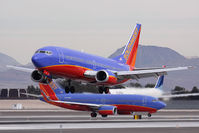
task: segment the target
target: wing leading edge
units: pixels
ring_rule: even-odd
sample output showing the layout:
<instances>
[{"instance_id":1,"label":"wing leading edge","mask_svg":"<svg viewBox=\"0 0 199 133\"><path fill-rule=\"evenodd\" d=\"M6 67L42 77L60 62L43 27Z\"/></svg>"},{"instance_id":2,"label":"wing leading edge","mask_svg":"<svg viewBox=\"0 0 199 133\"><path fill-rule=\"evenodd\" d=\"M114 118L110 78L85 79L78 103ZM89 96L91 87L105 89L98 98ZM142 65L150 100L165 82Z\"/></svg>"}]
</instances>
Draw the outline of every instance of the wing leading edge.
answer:
<instances>
[{"instance_id":1,"label":"wing leading edge","mask_svg":"<svg viewBox=\"0 0 199 133\"><path fill-rule=\"evenodd\" d=\"M139 69L141 70L137 69L132 71L113 71L113 72L117 77L119 79L135 79L137 80L143 78L151 77L155 77L165 75L167 75L167 72L174 71L182 70L186 70L193 67L189 66L186 66L188 67L183 67L167 68L159 68L155 69L157 68L147 69ZM85 71L84 75L87 77L95 77L95 76L97 72L98 71L87 70L89 71Z\"/></svg>"}]
</instances>

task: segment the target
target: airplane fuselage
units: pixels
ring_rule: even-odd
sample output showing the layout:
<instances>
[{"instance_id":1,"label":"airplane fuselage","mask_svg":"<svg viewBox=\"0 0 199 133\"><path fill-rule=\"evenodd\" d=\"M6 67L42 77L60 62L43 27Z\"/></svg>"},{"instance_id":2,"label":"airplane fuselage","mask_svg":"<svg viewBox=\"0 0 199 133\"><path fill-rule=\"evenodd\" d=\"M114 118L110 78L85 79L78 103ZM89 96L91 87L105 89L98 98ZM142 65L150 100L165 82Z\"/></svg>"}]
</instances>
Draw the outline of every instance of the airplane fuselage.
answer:
<instances>
[{"instance_id":1,"label":"airplane fuselage","mask_svg":"<svg viewBox=\"0 0 199 133\"><path fill-rule=\"evenodd\" d=\"M70 79L78 80L82 80L86 82L95 82L95 79L87 77L84 75L85 71L90 70L98 71L101 70L106 70L111 78L110 80L116 81L112 84L117 84L125 81L129 79L117 80L113 72L116 71L127 71L129 70L129 66L125 64L123 64L111 59L98 56L89 54L82 52L65 48L52 46L48 46L40 49L33 55L32 60L32 61L36 68L42 71L44 70L49 72L50 74L59 76L64 77ZM107 83L102 83L105 84Z\"/></svg>"},{"instance_id":2,"label":"airplane fuselage","mask_svg":"<svg viewBox=\"0 0 199 133\"><path fill-rule=\"evenodd\" d=\"M99 109L93 108L93 105L97 105L102 106L106 108L106 106L115 108L116 107L118 115L119 114L129 114L133 112L143 112L154 113L158 110L163 108L167 105L166 104L158 100L157 98L149 96L143 95L124 95L118 94L120 95L104 94L77 94L79 93L74 94L68 93L70 94L65 94L63 90L53 82L49 83L51 84L42 84L40 83L41 94L43 95L44 99L42 98L41 100L57 106L69 109L83 111L93 111L92 109L94 109L99 112L101 107L97 108ZM49 95L52 101L48 100L45 95ZM63 101L63 103L59 102L55 102L58 101ZM104 109L108 111L110 109ZM90 105L87 104L92 104Z\"/></svg>"}]
</instances>

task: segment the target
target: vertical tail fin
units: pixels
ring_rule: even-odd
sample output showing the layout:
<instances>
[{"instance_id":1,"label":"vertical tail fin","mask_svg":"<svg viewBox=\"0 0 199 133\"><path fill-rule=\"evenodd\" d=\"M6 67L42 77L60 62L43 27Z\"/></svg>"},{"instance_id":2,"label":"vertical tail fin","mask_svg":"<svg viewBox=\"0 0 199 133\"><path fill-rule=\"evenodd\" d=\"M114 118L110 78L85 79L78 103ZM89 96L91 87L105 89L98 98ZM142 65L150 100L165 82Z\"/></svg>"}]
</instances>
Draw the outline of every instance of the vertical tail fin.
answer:
<instances>
[{"instance_id":1,"label":"vertical tail fin","mask_svg":"<svg viewBox=\"0 0 199 133\"><path fill-rule=\"evenodd\" d=\"M160 76L159 76L155 86L156 89L162 89L164 79L164 75Z\"/></svg>"},{"instance_id":2,"label":"vertical tail fin","mask_svg":"<svg viewBox=\"0 0 199 133\"><path fill-rule=\"evenodd\" d=\"M128 44L126 46L122 54L114 58L116 60L122 63L127 64L132 68L134 68L136 59L138 45L139 43L139 39L141 28L141 24L136 24L135 28L131 37Z\"/></svg>"},{"instance_id":3,"label":"vertical tail fin","mask_svg":"<svg viewBox=\"0 0 199 133\"><path fill-rule=\"evenodd\" d=\"M53 80L51 81L49 82L51 83L45 84L39 83L40 88L42 96L43 95L43 97L47 97L46 96L53 100L58 100L58 96L56 95L61 94L65 93L64 92L63 88L62 90ZM46 93L44 94L42 94L42 93Z\"/></svg>"}]
</instances>

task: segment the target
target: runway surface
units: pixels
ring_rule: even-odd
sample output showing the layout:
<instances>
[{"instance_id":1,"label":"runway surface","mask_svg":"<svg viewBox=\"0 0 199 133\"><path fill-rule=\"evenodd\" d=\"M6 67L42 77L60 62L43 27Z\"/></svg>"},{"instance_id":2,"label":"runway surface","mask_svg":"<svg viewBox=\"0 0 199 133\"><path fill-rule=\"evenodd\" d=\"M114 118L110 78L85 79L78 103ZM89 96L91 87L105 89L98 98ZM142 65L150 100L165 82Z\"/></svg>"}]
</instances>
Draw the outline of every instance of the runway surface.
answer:
<instances>
[{"instance_id":1,"label":"runway surface","mask_svg":"<svg viewBox=\"0 0 199 133\"><path fill-rule=\"evenodd\" d=\"M199 110L175 110L163 110L155 114L150 118L144 115L142 120L134 120L132 115L121 115L109 116L106 118L102 118L99 114L97 118L90 118L90 114L87 112L79 112L64 110L20 110L16 111L12 110L0 110L0 133L13 133L18 132L22 133L26 132L30 133L32 132L36 133L45 132L69 132L73 133L78 132L84 133L91 132L99 133L97 132L112 132L116 133L123 132L139 132L148 133L153 132L170 133L174 132L187 133L198 133L199 129Z\"/></svg>"}]
</instances>

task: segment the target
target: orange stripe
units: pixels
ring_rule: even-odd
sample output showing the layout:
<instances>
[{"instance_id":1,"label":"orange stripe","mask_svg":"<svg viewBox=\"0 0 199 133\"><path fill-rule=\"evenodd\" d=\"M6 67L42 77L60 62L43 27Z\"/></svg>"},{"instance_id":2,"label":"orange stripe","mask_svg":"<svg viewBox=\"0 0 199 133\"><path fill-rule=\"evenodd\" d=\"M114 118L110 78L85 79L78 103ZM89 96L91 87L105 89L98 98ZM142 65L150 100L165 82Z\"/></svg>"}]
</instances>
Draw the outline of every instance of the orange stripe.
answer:
<instances>
[{"instance_id":1,"label":"orange stripe","mask_svg":"<svg viewBox=\"0 0 199 133\"><path fill-rule=\"evenodd\" d=\"M71 66L83 68L89 70L93 70L85 67L74 65L51 65L53 66L48 66L39 68L39 69L43 69L51 67L62 66Z\"/></svg>"}]
</instances>

